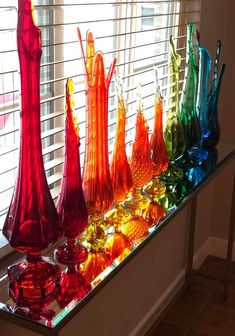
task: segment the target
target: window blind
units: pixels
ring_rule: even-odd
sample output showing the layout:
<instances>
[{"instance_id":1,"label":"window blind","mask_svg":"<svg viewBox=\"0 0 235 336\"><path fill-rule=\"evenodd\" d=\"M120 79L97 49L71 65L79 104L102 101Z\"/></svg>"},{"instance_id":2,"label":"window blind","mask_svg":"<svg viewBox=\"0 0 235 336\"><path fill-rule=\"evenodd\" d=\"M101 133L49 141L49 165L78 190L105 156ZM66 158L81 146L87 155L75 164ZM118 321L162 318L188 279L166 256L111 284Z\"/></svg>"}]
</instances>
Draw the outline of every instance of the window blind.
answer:
<instances>
[{"instance_id":1,"label":"window blind","mask_svg":"<svg viewBox=\"0 0 235 336\"><path fill-rule=\"evenodd\" d=\"M194 22L199 29L200 21L200 0L130 1L115 1L43 0L35 0L34 4L37 24L42 31L41 88L41 124L44 165L52 195L55 200L58 196L61 182L64 151L64 91L65 81L67 77L73 78L75 87L75 110L79 123L81 142L81 165L83 166L85 143L85 125L86 119L85 106L84 73L80 47L78 41L76 28L79 26L85 41L86 32L89 28L93 33L96 41L96 49L104 52L107 69L113 57L117 58L116 72L123 77L127 92L128 103L126 127L126 142L128 152L134 136L135 120L136 87L140 83L142 87L142 96L150 131L153 127L154 87L153 65L158 65L159 75L164 101L167 94L168 62L168 50L170 34L175 37L178 52L182 55L182 64L180 74L181 90L184 74L186 51L186 26L188 22ZM1 231L10 202L17 174L20 130L20 95L19 68L16 44L17 0L1 0L0 9L0 160L0 229ZM114 81L112 81L109 93L109 144L110 158L112 152L115 134L116 106Z\"/></svg>"}]
</instances>

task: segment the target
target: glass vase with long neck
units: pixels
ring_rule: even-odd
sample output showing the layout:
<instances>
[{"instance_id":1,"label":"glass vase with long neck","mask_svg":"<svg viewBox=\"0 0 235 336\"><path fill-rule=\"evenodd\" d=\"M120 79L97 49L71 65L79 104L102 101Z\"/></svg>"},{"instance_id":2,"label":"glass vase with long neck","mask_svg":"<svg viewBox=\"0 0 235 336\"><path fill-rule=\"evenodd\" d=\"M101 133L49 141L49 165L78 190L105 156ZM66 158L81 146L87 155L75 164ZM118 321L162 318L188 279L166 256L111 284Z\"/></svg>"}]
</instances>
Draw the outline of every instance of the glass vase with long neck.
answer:
<instances>
[{"instance_id":1,"label":"glass vase with long neck","mask_svg":"<svg viewBox=\"0 0 235 336\"><path fill-rule=\"evenodd\" d=\"M110 254L112 259L115 259L121 255L125 255L124 249L129 248L129 243L127 238L120 230L120 226L130 220L131 218L130 214L123 208L122 203L125 200L133 185L130 167L128 162L126 153L125 136L126 112L127 105L126 96L124 88L124 84L120 76L116 76L115 80L117 97L117 116L115 140L112 161L110 170L114 196L114 208L105 215L108 220L115 228L115 232L108 234L105 246L105 251Z\"/></svg>"},{"instance_id":2,"label":"glass vase with long neck","mask_svg":"<svg viewBox=\"0 0 235 336\"><path fill-rule=\"evenodd\" d=\"M88 214L82 188L82 183L80 163L80 154L79 150L80 142L78 124L77 119L74 113L74 101L73 96L74 88L72 79L68 79L66 83L66 110L65 133L65 155L64 160L63 175L60 192L57 204L57 211L64 231L64 235L67 239L67 244L58 247L55 253L56 259L61 263L66 264L78 264L80 259L80 254L85 255L86 251L76 242L76 238L84 231L88 223Z\"/></svg>"},{"instance_id":3,"label":"glass vase with long neck","mask_svg":"<svg viewBox=\"0 0 235 336\"><path fill-rule=\"evenodd\" d=\"M206 132L205 130L202 142L203 147L207 149L211 149L218 144L220 136L220 128L218 114L218 104L221 85L225 69L225 64L223 64L218 79L219 67L219 62L221 47L221 41L218 39L217 43L215 63L213 76L212 80L211 89L208 96L207 109L207 119L208 127Z\"/></svg>"},{"instance_id":4,"label":"glass vase with long neck","mask_svg":"<svg viewBox=\"0 0 235 336\"><path fill-rule=\"evenodd\" d=\"M80 42L85 71L86 83L86 101L87 119L85 156L85 160L83 174L83 188L89 216L89 225L80 239L90 248L89 256L86 262L85 272L89 271L89 276L84 272L85 279L90 279L98 275L97 273L107 266L110 261L107 257L99 258L100 253L106 254L102 250L105 240L105 224L103 216L113 205L113 192L108 159L108 93L111 80L117 59L114 59L110 67L108 74L106 75L104 64L104 55L100 52L95 52L95 48L93 35L89 30L87 33L87 44L86 49L87 53L86 57L83 47L81 33L78 28L78 37ZM97 268L98 263L102 264ZM96 268L92 267L96 264ZM91 275L90 270L93 272Z\"/></svg>"},{"instance_id":5,"label":"glass vase with long neck","mask_svg":"<svg viewBox=\"0 0 235 336\"><path fill-rule=\"evenodd\" d=\"M208 86L209 78L211 67L211 58L209 53L207 49L200 46L200 38L199 33L197 33L198 37L199 62L199 80L198 84L197 105L197 112L200 124L202 135L201 133L202 140L206 135L206 133L208 129L208 113L207 115L208 110L207 106L208 90Z\"/></svg>"},{"instance_id":6,"label":"glass vase with long neck","mask_svg":"<svg viewBox=\"0 0 235 336\"><path fill-rule=\"evenodd\" d=\"M165 143L163 136L163 125L162 121L163 115L163 99L161 94L160 85L158 77L157 67L154 67L155 77L155 86L156 90L155 94L154 115L154 126L150 141L150 149L151 157L153 164L153 174L152 178L150 182L144 189L151 197L152 201L157 201L157 198L165 193L166 189L165 185L159 181L158 176L165 172L168 168L168 155Z\"/></svg>"},{"instance_id":7,"label":"glass vase with long neck","mask_svg":"<svg viewBox=\"0 0 235 336\"><path fill-rule=\"evenodd\" d=\"M163 205L166 210L174 206L176 199L175 194L172 192L176 185L176 184L181 183L183 178L183 174L182 169L178 168L175 164L184 153L186 148L182 123L180 118L179 99L179 76L181 61L181 56L177 53L176 48L172 36L170 37L169 54L169 61L168 66L169 70L168 77L167 108L165 131L164 130L165 142L169 159L169 168L161 177L164 181L166 185L167 189L165 194L161 196L158 202Z\"/></svg>"},{"instance_id":8,"label":"glass vase with long neck","mask_svg":"<svg viewBox=\"0 0 235 336\"><path fill-rule=\"evenodd\" d=\"M175 160L182 156L185 150L185 141L184 137L182 124L179 115L179 74L181 62L181 56L176 52L176 48L172 37L172 35L170 39L169 54L169 73L168 95L166 121L166 125L164 134L165 136L165 142L169 158L170 163L174 163Z\"/></svg>"},{"instance_id":9,"label":"glass vase with long neck","mask_svg":"<svg viewBox=\"0 0 235 336\"><path fill-rule=\"evenodd\" d=\"M193 36L195 29L195 24L188 24L187 29L187 41L186 62L185 75L182 95L181 98L181 107L180 116L182 123L187 146L186 149L193 147L200 139L201 133L200 126L196 110L197 87L198 83L198 70L197 61L194 49L193 40Z\"/></svg>"},{"instance_id":10,"label":"glass vase with long neck","mask_svg":"<svg viewBox=\"0 0 235 336\"><path fill-rule=\"evenodd\" d=\"M77 239L87 226L88 222L88 214L82 188L82 182L80 164L80 154L79 150L80 142L78 124L77 119L74 113L74 100L73 98L74 88L72 79L68 79L66 83L66 110L65 133L65 154L61 189L57 204L57 211L64 231L64 235L67 239L67 243L58 247L55 251L55 257L57 261L68 266L67 270L61 274L60 283L60 291L57 300L62 307L74 299L81 299L84 295L88 293L91 288L86 282L84 278L79 272L79 265L87 259L88 254L86 249L79 244Z\"/></svg>"},{"instance_id":11,"label":"glass vase with long neck","mask_svg":"<svg viewBox=\"0 0 235 336\"><path fill-rule=\"evenodd\" d=\"M133 184L131 172L126 153L125 136L126 110L127 104L124 90L123 86L123 82L119 75L116 78L117 104L117 115L116 130L114 147L112 161L110 170L114 196L115 203L113 208L108 215L109 220L116 224L124 222L130 220L130 214L123 209L122 203L126 198L131 189Z\"/></svg>"},{"instance_id":12,"label":"glass vase with long neck","mask_svg":"<svg viewBox=\"0 0 235 336\"><path fill-rule=\"evenodd\" d=\"M62 233L54 203L49 190L43 163L40 124L40 74L41 42L41 33L33 19L33 6L31 0L18 0L17 43L20 67L21 89L21 111L20 115L21 127L20 148L18 174L12 199L2 232L12 247L26 254L26 259L18 264L9 267L8 272L10 282L9 293L18 306L29 307L32 318L39 319L44 313L44 307L54 299L57 294L60 274L60 268L47 258L41 257L42 250L59 238Z\"/></svg>"},{"instance_id":13,"label":"glass vase with long neck","mask_svg":"<svg viewBox=\"0 0 235 336\"><path fill-rule=\"evenodd\" d=\"M124 205L127 210L133 215L137 215L141 214L142 210L146 208L149 204L149 199L144 195L142 195L141 190L144 185L147 184L152 176L153 166L150 154L150 147L148 135L148 127L144 116L144 112L142 102L140 91L140 87L138 87L137 106L136 126L136 130L135 139L132 146L132 152L130 160L130 166L132 175L133 183L133 188L131 196L126 200L124 201Z\"/></svg>"},{"instance_id":14,"label":"glass vase with long neck","mask_svg":"<svg viewBox=\"0 0 235 336\"><path fill-rule=\"evenodd\" d=\"M198 50L199 56L199 72L198 85L196 106L197 114L200 125L201 133L201 138L199 142L194 146L188 150L189 155L192 157L195 163L199 164L206 160L208 156L208 151L202 148L203 140L207 133L208 129L208 110L207 106L208 92L208 84L211 67L211 58L209 53L206 48L201 47L200 38L200 34L198 30L197 31Z\"/></svg>"}]
</instances>

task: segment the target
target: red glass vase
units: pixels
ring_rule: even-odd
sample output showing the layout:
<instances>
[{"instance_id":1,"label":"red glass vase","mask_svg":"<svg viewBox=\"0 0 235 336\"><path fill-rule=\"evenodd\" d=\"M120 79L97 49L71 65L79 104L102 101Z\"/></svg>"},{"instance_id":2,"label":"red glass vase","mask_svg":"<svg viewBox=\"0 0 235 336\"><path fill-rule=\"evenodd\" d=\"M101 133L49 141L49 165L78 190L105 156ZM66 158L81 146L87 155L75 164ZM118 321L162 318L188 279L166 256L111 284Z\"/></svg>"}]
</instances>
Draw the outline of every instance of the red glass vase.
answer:
<instances>
[{"instance_id":1,"label":"red glass vase","mask_svg":"<svg viewBox=\"0 0 235 336\"><path fill-rule=\"evenodd\" d=\"M80 164L80 154L79 150L80 142L77 119L74 113L74 103L73 96L74 88L72 79L68 79L66 83L66 111L65 134L65 155L63 171L63 176L60 193L57 205L57 211L64 231L64 235L67 239L67 244L57 248L55 252L55 257L60 263L68 265L71 264L78 265L80 261L80 254L84 255L84 248L79 245L76 241L76 238L83 232L87 225L88 221L88 215L82 187L82 182Z\"/></svg>"},{"instance_id":2,"label":"red glass vase","mask_svg":"<svg viewBox=\"0 0 235 336\"><path fill-rule=\"evenodd\" d=\"M13 299L17 304L31 308L36 307L36 310L42 309L55 297L57 290L60 272L59 267L50 262L46 259L41 259L41 252L50 244L57 240L61 235L61 229L56 211L48 186L44 169L42 153L40 126L40 91L39 87L40 75L41 42L41 33L38 27L34 24L32 13L32 4L30 0L19 0L18 3L19 8L17 30L17 39L21 76L21 128L20 149L18 175L12 199L3 229L3 233L8 240L11 246L22 252L26 253L27 257L26 260L9 268L8 273L10 281L10 293Z\"/></svg>"},{"instance_id":3,"label":"red glass vase","mask_svg":"<svg viewBox=\"0 0 235 336\"><path fill-rule=\"evenodd\" d=\"M154 68L155 74L155 86L156 90L155 94L154 115L154 126L150 141L150 149L151 157L153 164L153 175L151 180L149 184L144 188L146 192L150 195L153 201L156 201L158 197L164 194L166 190L165 185L158 180L158 176L165 172L168 168L168 155L163 135L163 125L162 121L163 115L163 99L161 93L160 86L158 78L157 67Z\"/></svg>"},{"instance_id":4,"label":"red glass vase","mask_svg":"<svg viewBox=\"0 0 235 336\"><path fill-rule=\"evenodd\" d=\"M88 284L83 275L82 275L78 266L71 263L65 271L61 273L60 282L60 290L57 297L57 301L61 308L65 308L66 306L74 304L81 300L83 297L87 295L91 289L91 288L90 284ZM81 256L79 263L83 262L82 261L82 258ZM87 258L87 254L86 253L85 258L86 259Z\"/></svg>"}]
</instances>

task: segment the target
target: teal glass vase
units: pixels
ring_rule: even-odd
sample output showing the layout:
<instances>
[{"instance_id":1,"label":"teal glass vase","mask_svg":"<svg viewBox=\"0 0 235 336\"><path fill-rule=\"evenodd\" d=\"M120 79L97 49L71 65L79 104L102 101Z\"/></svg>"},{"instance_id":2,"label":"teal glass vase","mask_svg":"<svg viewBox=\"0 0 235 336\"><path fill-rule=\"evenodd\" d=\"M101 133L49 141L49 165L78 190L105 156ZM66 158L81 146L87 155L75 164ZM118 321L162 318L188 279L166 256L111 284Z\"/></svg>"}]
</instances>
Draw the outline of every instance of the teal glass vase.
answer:
<instances>
[{"instance_id":1,"label":"teal glass vase","mask_svg":"<svg viewBox=\"0 0 235 336\"><path fill-rule=\"evenodd\" d=\"M187 29L187 45L186 62L185 75L182 94L181 99L181 104L180 117L182 122L186 144L186 149L193 147L200 139L201 135L201 131L196 109L197 90L198 78L198 70L197 61L193 44L193 36L195 29L195 24L188 24Z\"/></svg>"},{"instance_id":2,"label":"teal glass vase","mask_svg":"<svg viewBox=\"0 0 235 336\"><path fill-rule=\"evenodd\" d=\"M219 39L217 42L216 55L213 75L211 87L210 91L208 95L207 104L207 114L205 118L207 123L207 124L203 133L202 142L202 146L207 149L210 149L214 147L218 144L220 137L220 133L221 133L220 129L218 113L218 104L221 85L225 69L225 64L222 65L221 70L219 75L219 62L221 47L221 42Z\"/></svg>"},{"instance_id":3,"label":"teal glass vase","mask_svg":"<svg viewBox=\"0 0 235 336\"><path fill-rule=\"evenodd\" d=\"M208 130L208 115L207 111L208 111L207 105L208 93L208 89L209 77L211 69L211 58L209 53L207 49L202 47L201 48L199 32L198 34L197 32L198 43L199 61L199 78L198 82L197 107L197 113L200 124L201 129L201 133L202 139L204 138Z\"/></svg>"}]
</instances>

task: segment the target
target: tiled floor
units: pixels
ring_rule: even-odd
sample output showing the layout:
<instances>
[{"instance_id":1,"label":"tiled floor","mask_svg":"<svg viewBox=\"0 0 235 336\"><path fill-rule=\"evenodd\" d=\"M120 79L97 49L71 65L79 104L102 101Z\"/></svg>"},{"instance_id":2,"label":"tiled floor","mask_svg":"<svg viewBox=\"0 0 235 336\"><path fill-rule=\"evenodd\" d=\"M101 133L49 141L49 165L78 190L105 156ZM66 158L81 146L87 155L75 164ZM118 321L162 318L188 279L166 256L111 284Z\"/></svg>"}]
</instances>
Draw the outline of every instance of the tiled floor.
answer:
<instances>
[{"instance_id":1,"label":"tiled floor","mask_svg":"<svg viewBox=\"0 0 235 336\"><path fill-rule=\"evenodd\" d=\"M235 336L235 265L233 266L228 298L225 302L223 298L223 283L222 281L224 273L225 262L221 259L213 257L208 257L204 263L194 276L190 288L186 289L172 307L164 316L163 320L157 326L153 327L151 331L147 336Z\"/></svg>"}]
</instances>

